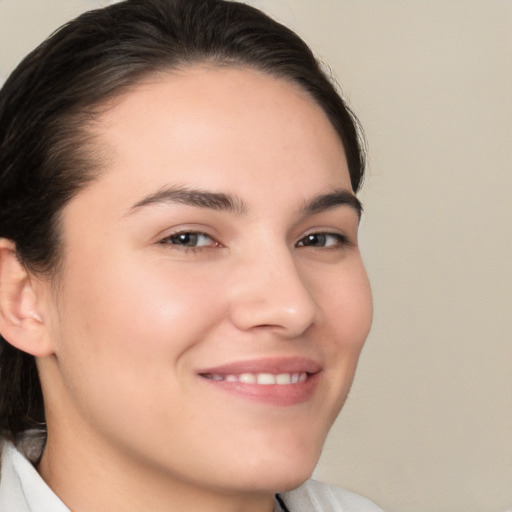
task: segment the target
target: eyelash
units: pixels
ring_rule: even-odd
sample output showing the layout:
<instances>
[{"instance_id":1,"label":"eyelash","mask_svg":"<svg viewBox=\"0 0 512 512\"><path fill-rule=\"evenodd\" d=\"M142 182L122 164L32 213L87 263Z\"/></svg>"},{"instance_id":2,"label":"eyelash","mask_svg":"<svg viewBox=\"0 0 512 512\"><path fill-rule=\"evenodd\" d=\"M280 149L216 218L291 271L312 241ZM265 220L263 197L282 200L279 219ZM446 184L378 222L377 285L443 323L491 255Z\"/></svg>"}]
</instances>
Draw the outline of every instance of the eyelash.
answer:
<instances>
[{"instance_id":1,"label":"eyelash","mask_svg":"<svg viewBox=\"0 0 512 512\"><path fill-rule=\"evenodd\" d=\"M325 232L314 232L308 234L296 243L298 247L308 247L329 249L331 250L340 248L349 245L349 239L344 235L339 233ZM306 241L311 242L314 238L319 239L326 239L331 238L335 239L334 244L330 245L323 245L319 247L315 245L303 242Z\"/></svg>"},{"instance_id":2,"label":"eyelash","mask_svg":"<svg viewBox=\"0 0 512 512\"><path fill-rule=\"evenodd\" d=\"M223 246L207 234L202 232L188 231L182 231L171 234L159 241L159 244L173 246L179 250L191 252L195 252L210 248L218 248ZM296 243L296 247L315 248L334 250L350 245L349 239L344 235L339 233L325 232L320 231L307 234ZM209 239L212 243L201 245L187 245L191 238L196 240L202 236ZM327 245L322 245L318 246L314 244L315 240L326 242L330 238L334 239L334 243Z\"/></svg>"},{"instance_id":3,"label":"eyelash","mask_svg":"<svg viewBox=\"0 0 512 512\"><path fill-rule=\"evenodd\" d=\"M217 247L221 247L221 244L217 242L211 237L206 233L191 231L182 231L180 232L174 233L166 237L159 241L160 244L165 245L169 245L174 246L180 250L194 252L202 250L206 248ZM209 239L213 243L202 245L187 245L187 239L194 238L197 240L200 237L204 237ZM181 236L181 243L175 243L180 241L179 239Z\"/></svg>"}]
</instances>

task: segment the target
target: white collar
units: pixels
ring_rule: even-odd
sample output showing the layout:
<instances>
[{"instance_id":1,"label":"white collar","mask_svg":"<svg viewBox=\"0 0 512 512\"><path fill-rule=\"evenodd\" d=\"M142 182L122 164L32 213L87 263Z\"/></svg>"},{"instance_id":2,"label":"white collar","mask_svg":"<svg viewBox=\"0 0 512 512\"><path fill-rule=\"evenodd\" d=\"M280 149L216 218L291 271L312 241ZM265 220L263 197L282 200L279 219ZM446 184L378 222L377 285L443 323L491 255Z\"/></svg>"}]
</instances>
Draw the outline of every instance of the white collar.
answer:
<instances>
[{"instance_id":1,"label":"white collar","mask_svg":"<svg viewBox=\"0 0 512 512\"><path fill-rule=\"evenodd\" d=\"M9 442L4 442L2 447L0 489L0 510L7 512L70 512L69 510L43 480L29 460Z\"/></svg>"}]
</instances>

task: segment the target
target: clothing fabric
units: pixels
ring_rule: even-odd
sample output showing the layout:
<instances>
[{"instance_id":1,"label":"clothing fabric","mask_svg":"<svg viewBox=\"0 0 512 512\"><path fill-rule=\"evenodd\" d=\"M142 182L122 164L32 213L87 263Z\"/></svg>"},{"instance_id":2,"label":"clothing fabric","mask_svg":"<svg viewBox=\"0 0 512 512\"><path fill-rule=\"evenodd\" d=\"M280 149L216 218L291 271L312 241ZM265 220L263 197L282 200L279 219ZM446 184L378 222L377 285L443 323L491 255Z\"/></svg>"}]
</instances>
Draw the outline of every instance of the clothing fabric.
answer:
<instances>
[{"instance_id":1,"label":"clothing fabric","mask_svg":"<svg viewBox=\"0 0 512 512\"><path fill-rule=\"evenodd\" d=\"M0 512L71 512L58 497L42 479L31 462L16 448L10 443L6 442L3 446L1 460L0 495ZM310 480L297 489L286 493L280 494L280 498L289 512L382 512L382 510L368 500L349 491L316 481ZM275 512L283 512L283 509L276 498L275 505Z\"/></svg>"},{"instance_id":2,"label":"clothing fabric","mask_svg":"<svg viewBox=\"0 0 512 512\"><path fill-rule=\"evenodd\" d=\"M344 489L317 481L313 480L307 480L302 486L288 493L284 493L280 495L289 512L384 512L379 507L369 500L359 495Z\"/></svg>"}]
</instances>

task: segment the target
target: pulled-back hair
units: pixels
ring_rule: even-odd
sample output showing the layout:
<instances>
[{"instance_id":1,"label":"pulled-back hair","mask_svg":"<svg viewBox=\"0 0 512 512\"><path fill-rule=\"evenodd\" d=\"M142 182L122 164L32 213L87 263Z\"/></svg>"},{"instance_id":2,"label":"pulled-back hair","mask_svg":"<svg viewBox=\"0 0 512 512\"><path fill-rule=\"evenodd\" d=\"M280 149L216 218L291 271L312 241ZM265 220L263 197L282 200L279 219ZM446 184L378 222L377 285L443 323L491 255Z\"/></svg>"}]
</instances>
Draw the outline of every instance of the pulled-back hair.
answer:
<instances>
[{"instance_id":1,"label":"pulled-back hair","mask_svg":"<svg viewBox=\"0 0 512 512\"><path fill-rule=\"evenodd\" d=\"M127 0L104 8L88 12L65 25L25 58L7 80L0 92L0 237L15 242L18 259L28 270L52 277L58 273L61 251L59 235L59 214L68 201L99 175L101 168L90 127L107 101L121 94L151 74L205 63L216 66L247 66L296 83L302 87L325 112L339 136L345 150L353 191L359 190L364 170L364 154L356 119L343 101L306 44L293 32L256 9L241 3L218 0ZM0 435L14 439L25 430L45 425L43 397L34 357L18 350L0 336Z\"/></svg>"}]
</instances>

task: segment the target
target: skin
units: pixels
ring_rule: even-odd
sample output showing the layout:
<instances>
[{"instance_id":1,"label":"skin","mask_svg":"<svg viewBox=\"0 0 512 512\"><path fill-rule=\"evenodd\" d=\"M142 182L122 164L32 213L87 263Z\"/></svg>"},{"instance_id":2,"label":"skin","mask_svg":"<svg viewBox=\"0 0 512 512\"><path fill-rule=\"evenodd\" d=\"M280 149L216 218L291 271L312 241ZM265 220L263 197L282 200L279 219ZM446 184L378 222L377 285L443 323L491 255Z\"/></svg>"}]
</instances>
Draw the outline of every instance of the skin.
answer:
<instances>
[{"instance_id":1,"label":"skin","mask_svg":"<svg viewBox=\"0 0 512 512\"><path fill-rule=\"evenodd\" d=\"M347 397L359 355L370 327L372 311L370 289L357 244L359 217L352 205L343 203L305 213L304 204L336 189L352 193L343 147L323 111L296 85L252 70L196 68L148 79L112 104L95 128L99 147L109 157L103 175L72 199L62 212L63 266L58 285L33 278L37 322L41 322L47 351L37 358L46 402L49 437L38 471L67 506L76 511L111 510L271 512L274 493L296 487L310 476L330 427ZM280 360L294 357L313 359L320 367L311 396L291 405L254 400L239 391L227 392L197 373L202 369L249 360ZM208 208L155 197L156 192L168 187L230 194L235 208ZM200 232L199 247L184 247L175 233ZM313 236L305 247L304 238L314 233L333 233L325 238Z\"/></svg>"}]
</instances>

